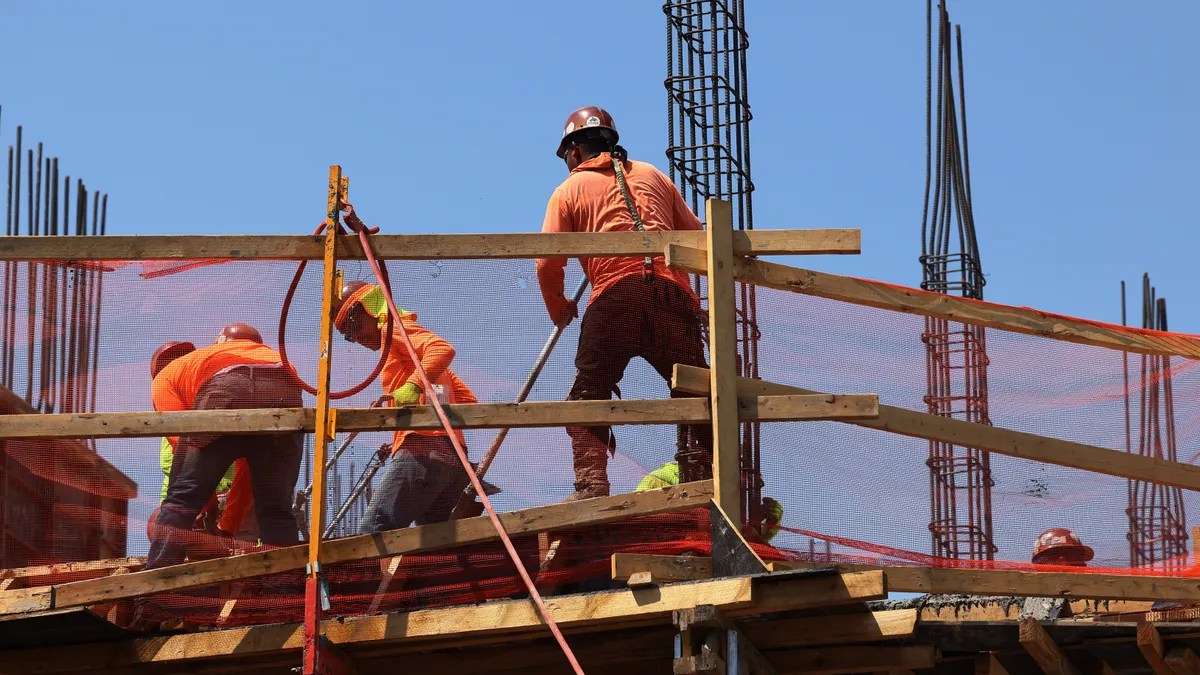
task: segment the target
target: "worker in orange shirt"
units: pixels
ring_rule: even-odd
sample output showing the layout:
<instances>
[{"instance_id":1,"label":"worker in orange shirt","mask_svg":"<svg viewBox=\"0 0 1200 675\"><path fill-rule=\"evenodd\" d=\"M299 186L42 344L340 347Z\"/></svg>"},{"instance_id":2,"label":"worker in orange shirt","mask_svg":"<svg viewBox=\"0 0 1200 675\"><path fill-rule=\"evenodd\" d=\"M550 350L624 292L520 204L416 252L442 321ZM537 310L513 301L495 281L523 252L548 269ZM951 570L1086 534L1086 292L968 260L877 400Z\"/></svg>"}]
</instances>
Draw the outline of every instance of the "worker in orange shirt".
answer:
<instances>
[{"instance_id":1,"label":"worker in orange shirt","mask_svg":"<svg viewBox=\"0 0 1200 675\"><path fill-rule=\"evenodd\" d=\"M177 438L167 491L158 516L146 567L150 569L181 563L186 553L187 536L197 515L206 504L231 463L244 458L263 544L274 546L298 544L298 532L291 508L292 495L299 474L303 449L302 432L248 435L190 435ZM153 380L151 390L155 410L164 411L302 407L301 390L291 373L283 367L278 352L262 344L260 333L247 324L232 324L223 330L216 343L178 357L163 368ZM244 492L247 482L236 474L223 517L240 522L251 502ZM238 525L230 522L231 533Z\"/></svg>"},{"instance_id":2,"label":"worker in orange shirt","mask_svg":"<svg viewBox=\"0 0 1200 675\"><path fill-rule=\"evenodd\" d=\"M687 274L668 268L661 255L647 258L593 257L579 260L593 288L582 322L575 364L578 371L567 400L607 400L620 391L618 385L630 360L641 355L669 384L674 364L707 367L701 330L704 318ZM570 174L549 199L542 232L591 232L701 230L702 225L668 177L648 163L628 160L611 116L599 107L584 107L569 115L556 155L564 160ZM616 447L610 426L566 427L572 442L576 492L568 500L610 495L606 461ZM676 457L684 483L711 476L712 438L711 427L698 425L679 429ZM577 315L577 308L564 295L564 274L567 258L539 259L536 268L544 302L555 325L564 325ZM672 390L672 397L692 395Z\"/></svg>"},{"instance_id":3,"label":"worker in orange shirt","mask_svg":"<svg viewBox=\"0 0 1200 675\"><path fill-rule=\"evenodd\" d=\"M394 434L391 457L362 519L359 533L366 534L448 520L470 480L445 431L438 429L425 431L399 431ZM417 323L417 314L400 309L402 316L393 323L393 337L380 377L382 386L397 406L427 405L426 396L409 353L399 333L405 330L424 370L443 404L478 402L475 395L449 367L456 352L447 341ZM352 280L344 285L335 304L335 326L345 339L374 351L382 349L388 312L383 292L378 286ZM455 430L456 435L465 448L462 432Z\"/></svg>"}]
</instances>

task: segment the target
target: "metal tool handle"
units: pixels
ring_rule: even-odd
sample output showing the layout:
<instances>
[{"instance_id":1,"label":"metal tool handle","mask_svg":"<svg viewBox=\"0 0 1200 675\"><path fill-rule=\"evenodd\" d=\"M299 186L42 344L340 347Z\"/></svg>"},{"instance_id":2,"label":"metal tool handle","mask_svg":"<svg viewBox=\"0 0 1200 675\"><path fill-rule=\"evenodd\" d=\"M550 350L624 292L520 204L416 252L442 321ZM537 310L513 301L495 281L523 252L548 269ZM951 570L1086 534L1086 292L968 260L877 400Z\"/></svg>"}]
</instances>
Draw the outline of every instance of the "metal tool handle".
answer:
<instances>
[{"instance_id":1,"label":"metal tool handle","mask_svg":"<svg viewBox=\"0 0 1200 675\"><path fill-rule=\"evenodd\" d=\"M568 323L561 325L556 325L536 358L534 365L518 393L516 402L521 403L525 401L536 382L557 342L560 338ZM496 456L510 429L502 427L494 438L485 454L476 469L476 476L482 480ZM463 496L455 510L455 514L460 514L475 496L473 487L469 486L464 491ZM580 281L570 301L578 303L582 297L589 280L584 276Z\"/></svg>"}]
</instances>

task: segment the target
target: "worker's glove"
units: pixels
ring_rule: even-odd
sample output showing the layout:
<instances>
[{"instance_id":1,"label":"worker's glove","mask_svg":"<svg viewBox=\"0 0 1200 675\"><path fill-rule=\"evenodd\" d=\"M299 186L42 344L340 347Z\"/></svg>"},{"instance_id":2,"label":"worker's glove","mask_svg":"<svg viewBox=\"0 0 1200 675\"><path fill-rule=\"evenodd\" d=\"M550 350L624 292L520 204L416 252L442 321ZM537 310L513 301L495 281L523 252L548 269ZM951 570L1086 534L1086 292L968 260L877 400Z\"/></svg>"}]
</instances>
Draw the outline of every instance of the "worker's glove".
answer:
<instances>
[{"instance_id":1,"label":"worker's glove","mask_svg":"<svg viewBox=\"0 0 1200 675\"><path fill-rule=\"evenodd\" d=\"M417 383L408 382L392 393L392 398L397 406L409 406L419 404L422 393L422 388Z\"/></svg>"}]
</instances>

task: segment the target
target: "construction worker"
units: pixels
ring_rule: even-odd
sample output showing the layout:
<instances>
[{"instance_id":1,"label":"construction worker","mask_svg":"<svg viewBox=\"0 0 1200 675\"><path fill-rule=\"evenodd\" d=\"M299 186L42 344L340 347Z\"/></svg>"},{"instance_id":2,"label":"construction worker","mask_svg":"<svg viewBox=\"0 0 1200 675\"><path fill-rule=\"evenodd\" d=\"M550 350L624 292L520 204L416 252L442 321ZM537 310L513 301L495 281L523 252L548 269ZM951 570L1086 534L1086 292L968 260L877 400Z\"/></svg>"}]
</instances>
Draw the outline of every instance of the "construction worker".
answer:
<instances>
[{"instance_id":1,"label":"construction worker","mask_svg":"<svg viewBox=\"0 0 1200 675\"><path fill-rule=\"evenodd\" d=\"M1071 530L1066 528L1050 528L1037 537L1033 548L1032 563L1039 564L1086 567L1088 562L1094 557L1094 551L1089 547L1083 544L1079 537Z\"/></svg>"},{"instance_id":2,"label":"construction worker","mask_svg":"<svg viewBox=\"0 0 1200 675\"><path fill-rule=\"evenodd\" d=\"M366 534L448 520L469 481L445 430L399 431L394 434L391 457L361 521L360 532ZM426 396L400 332L405 331L441 403L476 403L476 396L449 367L456 352L446 340L418 324L416 314L398 308L402 314L393 324L393 338L380 376L381 384L397 406L426 405ZM360 281L345 283L335 303L335 327L349 341L377 352L382 348L389 309L380 287ZM461 431L455 431L459 441L466 445Z\"/></svg>"},{"instance_id":3,"label":"construction worker","mask_svg":"<svg viewBox=\"0 0 1200 675\"><path fill-rule=\"evenodd\" d=\"M702 336L703 315L687 274L667 268L662 256L644 258L594 257L579 260L593 289L583 317L575 362L577 373L567 400L607 400L617 393L626 367L634 357L641 356L669 383L675 363L706 368ZM611 116L599 107L583 107L568 116L556 155L564 161L570 174L549 199L542 232L592 232L702 230L702 226L669 178L650 164L628 160ZM617 447L610 426L566 427L571 440L575 473L575 492L568 500L610 495L607 458ZM680 427L677 454L684 482L711 477L712 435L710 426ZM565 257L537 261L538 282L550 317L557 325L564 325L577 315L577 308L564 294ZM672 397L692 395L672 390Z\"/></svg>"},{"instance_id":4,"label":"construction worker","mask_svg":"<svg viewBox=\"0 0 1200 675\"><path fill-rule=\"evenodd\" d=\"M750 517L749 530L762 544L767 544L778 534L783 515L783 509L781 504L772 498L768 497L763 497L761 504L757 509L752 510ZM668 462L645 476L635 488L635 492L642 492L680 484L680 479L679 467L677 462Z\"/></svg>"},{"instance_id":5,"label":"construction worker","mask_svg":"<svg viewBox=\"0 0 1200 675\"><path fill-rule=\"evenodd\" d=\"M250 486L263 544L281 547L298 543L298 531L291 510L291 497L298 477L303 453L303 433L248 435L191 435L177 438L166 495L157 518L146 566L147 570L183 562L188 534L199 512L206 506L229 466L241 458L249 472L247 483L236 472L223 516L240 521L239 510L248 508L250 495L240 496L239 485ZM302 407L301 390L292 375L282 366L278 352L262 344L258 331L245 324L232 324L222 331L215 344L178 356L153 377L152 398L155 410L164 411Z\"/></svg>"}]
</instances>

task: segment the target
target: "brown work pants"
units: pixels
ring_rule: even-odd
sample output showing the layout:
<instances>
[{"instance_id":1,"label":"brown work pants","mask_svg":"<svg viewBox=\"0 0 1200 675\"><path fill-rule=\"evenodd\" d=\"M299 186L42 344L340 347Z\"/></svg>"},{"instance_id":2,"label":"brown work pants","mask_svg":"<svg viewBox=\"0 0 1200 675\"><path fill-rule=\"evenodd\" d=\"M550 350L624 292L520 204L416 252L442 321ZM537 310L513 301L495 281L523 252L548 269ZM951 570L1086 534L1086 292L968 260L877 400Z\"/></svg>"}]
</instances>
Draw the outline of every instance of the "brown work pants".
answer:
<instances>
[{"instance_id":1,"label":"brown work pants","mask_svg":"<svg viewBox=\"0 0 1200 675\"><path fill-rule=\"evenodd\" d=\"M703 316L696 298L672 280L655 277L647 280L639 276L629 276L617 282L592 301L584 313L575 363L578 372L567 400L608 400L619 391L618 384L633 357L643 357L670 384L675 363L707 368L701 332ZM607 461L610 453L615 454L616 444L610 426L566 427L572 442L576 490L589 496L609 495ZM675 456L684 482L711 477L712 433L709 425L680 425ZM690 397L695 395L671 390L671 397Z\"/></svg>"}]
</instances>

